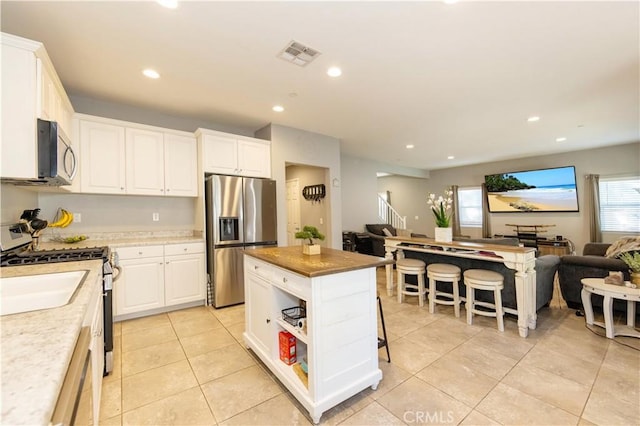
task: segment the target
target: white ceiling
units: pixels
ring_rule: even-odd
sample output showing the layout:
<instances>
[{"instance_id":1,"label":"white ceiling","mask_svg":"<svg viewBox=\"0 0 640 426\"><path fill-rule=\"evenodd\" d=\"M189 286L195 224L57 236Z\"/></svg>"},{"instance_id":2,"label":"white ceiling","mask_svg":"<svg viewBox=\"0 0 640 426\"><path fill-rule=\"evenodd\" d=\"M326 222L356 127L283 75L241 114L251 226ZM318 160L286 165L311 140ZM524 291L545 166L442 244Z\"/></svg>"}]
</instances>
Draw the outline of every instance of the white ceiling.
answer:
<instances>
[{"instance_id":1,"label":"white ceiling","mask_svg":"<svg viewBox=\"0 0 640 426\"><path fill-rule=\"evenodd\" d=\"M1 1L1 30L43 42L69 94L131 105L170 114L256 130L271 122L340 138L344 153L406 167L433 169L640 141L639 61L640 2L484 2L462 0L453 6L439 2L181 2L174 11L152 2L59 2ZM294 39L322 52L317 60L303 68L275 58L283 47ZM141 76L142 68L153 67L163 76L157 81ZM343 68L343 76L334 80L325 74L332 64ZM287 108L282 114L270 110L277 103ZM531 114L542 117L538 123L526 122ZM415 144L414 150L405 149L406 144Z\"/></svg>"}]
</instances>

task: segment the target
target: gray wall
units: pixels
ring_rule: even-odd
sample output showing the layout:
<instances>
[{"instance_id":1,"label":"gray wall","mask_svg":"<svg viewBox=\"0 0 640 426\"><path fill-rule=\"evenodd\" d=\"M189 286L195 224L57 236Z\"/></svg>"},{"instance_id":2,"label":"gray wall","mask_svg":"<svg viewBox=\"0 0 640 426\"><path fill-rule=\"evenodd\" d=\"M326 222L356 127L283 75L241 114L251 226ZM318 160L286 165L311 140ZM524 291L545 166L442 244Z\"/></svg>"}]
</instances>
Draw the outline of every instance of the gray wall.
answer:
<instances>
[{"instance_id":1,"label":"gray wall","mask_svg":"<svg viewBox=\"0 0 640 426\"><path fill-rule=\"evenodd\" d=\"M197 128L203 128L247 136L253 136L253 129L242 127L227 125L204 120L191 119L183 117L174 116L155 111L140 108L128 105L120 104L99 100L78 96L69 96L75 112L137 123L190 132L194 132Z\"/></svg>"},{"instance_id":2,"label":"gray wall","mask_svg":"<svg viewBox=\"0 0 640 426\"><path fill-rule=\"evenodd\" d=\"M392 175L378 178L378 193L389 191L390 193L391 206L401 215L406 217L407 228L416 233L424 234L433 238L433 229L431 213L426 202L428 194L431 192L441 194L444 188L432 187L430 179Z\"/></svg>"},{"instance_id":3,"label":"gray wall","mask_svg":"<svg viewBox=\"0 0 640 426\"><path fill-rule=\"evenodd\" d=\"M340 141L336 138L292 128L274 124L271 124L256 132L255 137L271 140L271 158L272 178L277 181L278 236L279 246L287 245L286 224L286 166L291 165L305 165L319 167L328 169L327 184L327 194L325 198L330 210L325 222L327 232L326 246L338 249L342 249L342 201L340 167Z\"/></svg>"},{"instance_id":4,"label":"gray wall","mask_svg":"<svg viewBox=\"0 0 640 426\"><path fill-rule=\"evenodd\" d=\"M342 192L342 220L344 231L351 231L360 232L364 230L364 225L370 223L379 223L377 212L377 178L376 173L378 169L377 163L362 159L346 156L341 156Z\"/></svg>"},{"instance_id":5,"label":"gray wall","mask_svg":"<svg viewBox=\"0 0 640 426\"><path fill-rule=\"evenodd\" d=\"M38 194L34 191L10 184L2 184L0 187L0 223L7 224L16 223L19 219L24 209L33 209L38 207ZM40 215L42 218L47 219L46 216Z\"/></svg>"},{"instance_id":6,"label":"gray wall","mask_svg":"<svg viewBox=\"0 0 640 426\"><path fill-rule=\"evenodd\" d=\"M55 233L72 233L149 231L194 230L194 210L195 198L142 196L105 195L89 194L59 194L39 193L38 198L38 205L42 210L42 216L46 219L53 219L58 208L61 207L73 213L82 213L82 223L74 222L67 228L61 230L55 229L47 229L44 234ZM160 220L155 222L151 219L154 212L160 213Z\"/></svg>"}]
</instances>

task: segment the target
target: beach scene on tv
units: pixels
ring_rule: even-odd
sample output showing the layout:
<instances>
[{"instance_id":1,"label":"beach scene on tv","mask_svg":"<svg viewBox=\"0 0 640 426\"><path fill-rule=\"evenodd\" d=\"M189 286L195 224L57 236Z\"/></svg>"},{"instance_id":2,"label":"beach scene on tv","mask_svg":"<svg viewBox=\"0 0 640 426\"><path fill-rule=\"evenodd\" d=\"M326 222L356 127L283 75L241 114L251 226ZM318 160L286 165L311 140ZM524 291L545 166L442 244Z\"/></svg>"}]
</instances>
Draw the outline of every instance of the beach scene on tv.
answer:
<instances>
[{"instance_id":1,"label":"beach scene on tv","mask_svg":"<svg viewBox=\"0 0 640 426\"><path fill-rule=\"evenodd\" d=\"M485 176L485 183L487 188L489 207L490 212L515 212L578 211L578 205L574 167L561 167L563 168L546 169L490 175Z\"/></svg>"}]
</instances>

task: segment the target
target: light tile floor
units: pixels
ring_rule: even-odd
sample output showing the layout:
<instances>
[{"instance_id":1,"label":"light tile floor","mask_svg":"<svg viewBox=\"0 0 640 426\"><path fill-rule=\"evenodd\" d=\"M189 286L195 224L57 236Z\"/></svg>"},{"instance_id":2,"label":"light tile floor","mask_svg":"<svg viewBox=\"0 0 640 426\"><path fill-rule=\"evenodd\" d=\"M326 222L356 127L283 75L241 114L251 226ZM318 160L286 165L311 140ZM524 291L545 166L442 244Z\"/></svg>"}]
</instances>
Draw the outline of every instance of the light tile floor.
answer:
<instances>
[{"instance_id":1,"label":"light tile floor","mask_svg":"<svg viewBox=\"0 0 640 426\"><path fill-rule=\"evenodd\" d=\"M320 424L331 425L459 424L466 425L518 424L555 425L640 425L640 352L627 346L595 334L585 327L583 318L577 317L556 296L550 306L539 312L537 328L525 339L519 337L515 318L506 318L504 334L497 331L495 319L476 317L472 326L466 325L464 308L459 319L454 318L452 307L438 306L436 314L429 314L427 306L420 308L414 296L402 304L386 294L383 269L379 269L378 282L390 343L392 362L387 364L384 349L379 350L380 364L384 377L376 392L368 389L323 414ZM117 323L115 330L115 371L104 379L100 425L216 425L294 425L311 423L307 413L242 342L244 323L244 305L216 310L206 306Z\"/></svg>"}]
</instances>

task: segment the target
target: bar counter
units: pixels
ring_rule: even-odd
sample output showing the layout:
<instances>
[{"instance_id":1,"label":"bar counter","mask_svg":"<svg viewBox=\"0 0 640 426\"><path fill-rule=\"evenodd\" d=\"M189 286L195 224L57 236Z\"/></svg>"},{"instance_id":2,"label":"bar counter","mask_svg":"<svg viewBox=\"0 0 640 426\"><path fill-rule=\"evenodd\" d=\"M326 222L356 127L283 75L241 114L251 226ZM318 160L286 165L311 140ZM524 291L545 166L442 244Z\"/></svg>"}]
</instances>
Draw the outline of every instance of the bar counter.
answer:
<instances>
[{"instance_id":1,"label":"bar counter","mask_svg":"<svg viewBox=\"0 0 640 426\"><path fill-rule=\"evenodd\" d=\"M528 247L520 247L495 244L486 244L473 242L455 241L447 243L439 242L429 238L401 237L386 237L385 242L386 259L392 260L395 251L397 259L403 258L405 250L420 253L471 259L475 261L501 263L508 268L515 271L515 286L517 310L505 308L505 312L517 314L519 333L521 337L527 337L529 329L535 329L537 320L536 307L536 290L535 249ZM393 295L394 287L392 268L389 264L386 269L387 289L388 295Z\"/></svg>"}]
</instances>

